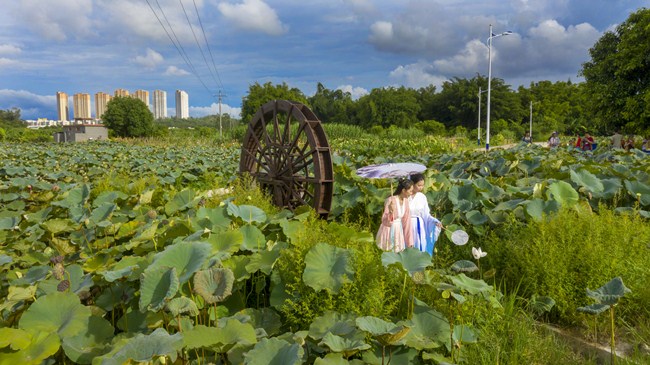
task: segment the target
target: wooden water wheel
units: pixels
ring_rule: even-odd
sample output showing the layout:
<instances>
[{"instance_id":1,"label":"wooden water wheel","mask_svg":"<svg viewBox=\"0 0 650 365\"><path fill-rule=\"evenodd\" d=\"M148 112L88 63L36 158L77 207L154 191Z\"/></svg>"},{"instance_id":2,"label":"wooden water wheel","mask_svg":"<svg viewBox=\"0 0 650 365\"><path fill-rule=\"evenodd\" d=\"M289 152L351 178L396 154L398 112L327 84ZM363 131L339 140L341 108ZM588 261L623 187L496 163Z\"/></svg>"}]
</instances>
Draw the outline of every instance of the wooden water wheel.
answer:
<instances>
[{"instance_id":1,"label":"wooden water wheel","mask_svg":"<svg viewBox=\"0 0 650 365\"><path fill-rule=\"evenodd\" d=\"M243 142L239 169L241 173L248 173L256 179L263 189L270 193L275 204L292 210L303 205L312 206L321 217L326 218L330 210L333 192L333 171L330 147L320 121L308 107L300 103L283 100L276 100L264 104L252 118Z\"/></svg>"}]
</instances>

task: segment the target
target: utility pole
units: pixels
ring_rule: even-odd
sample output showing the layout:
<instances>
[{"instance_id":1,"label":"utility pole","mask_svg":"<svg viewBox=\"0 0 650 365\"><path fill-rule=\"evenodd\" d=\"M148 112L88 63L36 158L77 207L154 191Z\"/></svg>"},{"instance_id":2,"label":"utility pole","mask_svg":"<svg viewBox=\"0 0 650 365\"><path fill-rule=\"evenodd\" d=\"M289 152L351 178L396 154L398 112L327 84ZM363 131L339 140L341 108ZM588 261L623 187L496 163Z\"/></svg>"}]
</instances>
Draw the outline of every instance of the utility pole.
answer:
<instances>
[{"instance_id":1,"label":"utility pole","mask_svg":"<svg viewBox=\"0 0 650 365\"><path fill-rule=\"evenodd\" d=\"M222 97L227 96L227 95L222 94L221 90L220 89L218 95L217 93L218 98L218 102L219 122L219 127L220 137L223 137L222 130L222 106L221 108L222 102Z\"/></svg>"}]
</instances>

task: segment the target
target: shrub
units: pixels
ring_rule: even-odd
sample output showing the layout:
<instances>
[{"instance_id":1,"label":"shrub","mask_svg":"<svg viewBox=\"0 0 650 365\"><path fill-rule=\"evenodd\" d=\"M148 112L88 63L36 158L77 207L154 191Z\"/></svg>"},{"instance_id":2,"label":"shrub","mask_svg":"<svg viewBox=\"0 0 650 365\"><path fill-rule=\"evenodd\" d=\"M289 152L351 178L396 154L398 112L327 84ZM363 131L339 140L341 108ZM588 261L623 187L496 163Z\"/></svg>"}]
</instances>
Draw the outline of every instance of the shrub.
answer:
<instances>
[{"instance_id":1,"label":"shrub","mask_svg":"<svg viewBox=\"0 0 650 365\"><path fill-rule=\"evenodd\" d=\"M557 302L550 317L564 323L576 323L581 321L585 316L576 312L577 308L592 303L585 295L587 288L597 288L615 276L620 276L632 291L620 313L622 318L633 323L642 317L650 315L646 307L650 299L650 290L647 284L647 271L650 264L647 243L650 239L650 223L635 215L618 215L611 209L600 207L599 214L589 212L563 211L541 222L513 223L488 237L484 248L490 253L485 263L497 269L498 274L509 287L520 285L520 291L524 297L530 297L534 294L550 296Z\"/></svg>"}]
</instances>

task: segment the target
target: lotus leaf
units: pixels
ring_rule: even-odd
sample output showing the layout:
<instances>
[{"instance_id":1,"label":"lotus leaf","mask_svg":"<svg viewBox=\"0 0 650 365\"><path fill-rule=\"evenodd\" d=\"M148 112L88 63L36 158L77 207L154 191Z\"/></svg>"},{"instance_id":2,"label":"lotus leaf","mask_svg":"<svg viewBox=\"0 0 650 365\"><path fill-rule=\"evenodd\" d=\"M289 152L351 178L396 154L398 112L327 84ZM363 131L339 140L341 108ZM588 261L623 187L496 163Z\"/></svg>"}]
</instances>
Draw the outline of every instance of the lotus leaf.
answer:
<instances>
[{"instance_id":1,"label":"lotus leaf","mask_svg":"<svg viewBox=\"0 0 650 365\"><path fill-rule=\"evenodd\" d=\"M263 328L268 336L273 336L279 333L283 324L279 315L275 310L268 308L255 309L253 308L247 308L239 312L239 314L245 315L249 316L251 324L256 328Z\"/></svg>"},{"instance_id":2,"label":"lotus leaf","mask_svg":"<svg viewBox=\"0 0 650 365\"><path fill-rule=\"evenodd\" d=\"M351 363L347 361L349 360L344 359L342 354L340 353L328 353L322 358L316 358L314 362L314 365L348 365Z\"/></svg>"},{"instance_id":3,"label":"lotus leaf","mask_svg":"<svg viewBox=\"0 0 650 365\"><path fill-rule=\"evenodd\" d=\"M494 211L512 211L523 202L524 202L524 199L513 199L515 200L504 201L498 204L493 210Z\"/></svg>"},{"instance_id":4,"label":"lotus leaf","mask_svg":"<svg viewBox=\"0 0 650 365\"><path fill-rule=\"evenodd\" d=\"M179 276L180 283L184 283L200 268L210 255L211 249L211 244L199 242L188 242L186 243L177 243L166 247L164 251L156 254L152 263L148 269L163 267L174 267Z\"/></svg>"},{"instance_id":5,"label":"lotus leaf","mask_svg":"<svg viewBox=\"0 0 650 365\"><path fill-rule=\"evenodd\" d=\"M246 267L250 261L250 256L240 255L236 255L238 256L233 256L222 262L223 268L229 268L233 272L236 282L240 282L247 279L251 277L251 273L246 270Z\"/></svg>"},{"instance_id":6,"label":"lotus leaf","mask_svg":"<svg viewBox=\"0 0 650 365\"><path fill-rule=\"evenodd\" d=\"M185 297L179 297L171 300L166 304L166 308L173 316L177 316L181 314L186 313L191 316L196 316L199 314L199 310L195 302L189 298Z\"/></svg>"},{"instance_id":7,"label":"lotus leaf","mask_svg":"<svg viewBox=\"0 0 650 365\"><path fill-rule=\"evenodd\" d=\"M541 315L541 314L546 312L550 312L555 305L555 300L550 297L546 296L539 296L534 295L531 299L530 304L531 308L537 315Z\"/></svg>"},{"instance_id":8,"label":"lotus leaf","mask_svg":"<svg viewBox=\"0 0 650 365\"><path fill-rule=\"evenodd\" d=\"M274 338L267 339L265 338L256 344L254 348L245 354L245 365L301 365L304 352L303 348L297 344L291 344L287 341Z\"/></svg>"},{"instance_id":9,"label":"lotus leaf","mask_svg":"<svg viewBox=\"0 0 650 365\"><path fill-rule=\"evenodd\" d=\"M126 278L129 280L134 280L138 278L148 263L147 258L134 256L125 256L118 262L111 267L111 270L103 271L99 272L107 282L113 282L119 279Z\"/></svg>"},{"instance_id":10,"label":"lotus leaf","mask_svg":"<svg viewBox=\"0 0 650 365\"><path fill-rule=\"evenodd\" d=\"M579 197L577 192L569 183L562 181L557 181L550 185L547 191L547 195L548 199L554 199L563 206L568 207L573 207L578 201Z\"/></svg>"},{"instance_id":11,"label":"lotus leaf","mask_svg":"<svg viewBox=\"0 0 650 365\"><path fill-rule=\"evenodd\" d=\"M255 206L249 205L244 205L238 206L230 202L227 206L227 211L231 216L241 218L244 222L248 224L259 223L264 223L267 219L266 215L263 210Z\"/></svg>"},{"instance_id":12,"label":"lotus leaf","mask_svg":"<svg viewBox=\"0 0 650 365\"><path fill-rule=\"evenodd\" d=\"M324 243L318 243L309 250L305 257L305 269L303 273L303 280L305 284L317 291L325 289L335 294L338 293L342 286L347 283L352 281L355 273L350 252L347 250Z\"/></svg>"},{"instance_id":13,"label":"lotus leaf","mask_svg":"<svg viewBox=\"0 0 650 365\"><path fill-rule=\"evenodd\" d=\"M195 222L199 224L203 228L208 228L213 231L218 231L223 230L227 230L232 220L228 217L226 207L220 207L212 208L200 207L196 214Z\"/></svg>"},{"instance_id":14,"label":"lotus leaf","mask_svg":"<svg viewBox=\"0 0 650 365\"><path fill-rule=\"evenodd\" d=\"M626 188L631 195L633 195L634 199L638 199L643 206L650 205L650 186L647 185L639 181L626 180L624 183Z\"/></svg>"},{"instance_id":15,"label":"lotus leaf","mask_svg":"<svg viewBox=\"0 0 650 365\"><path fill-rule=\"evenodd\" d=\"M197 272L194 277L194 290L209 304L211 304L224 301L231 293L234 280L234 275L231 269L225 268L210 268L210 269Z\"/></svg>"},{"instance_id":16,"label":"lotus leaf","mask_svg":"<svg viewBox=\"0 0 650 365\"><path fill-rule=\"evenodd\" d=\"M432 266L431 256L426 252L422 252L415 248L407 248L400 252L383 252L381 257L383 266L387 267L392 264L399 263L403 269L407 271L412 276L415 272L424 271L427 267Z\"/></svg>"},{"instance_id":17,"label":"lotus leaf","mask_svg":"<svg viewBox=\"0 0 650 365\"><path fill-rule=\"evenodd\" d=\"M430 349L440 347L441 344L448 344L450 340L450 324L444 315L432 309L421 301L416 299L413 314L411 321L413 325L410 332L405 336L406 345L417 350Z\"/></svg>"},{"instance_id":18,"label":"lotus leaf","mask_svg":"<svg viewBox=\"0 0 650 365\"><path fill-rule=\"evenodd\" d=\"M0 266L11 263L13 262L13 258L11 256L3 255L5 254L0 254Z\"/></svg>"},{"instance_id":19,"label":"lotus leaf","mask_svg":"<svg viewBox=\"0 0 650 365\"><path fill-rule=\"evenodd\" d=\"M372 346L361 339L350 339L339 336L333 334L328 332L323 338L319 345L320 346L326 346L333 352L339 353L343 353L344 357L349 357L357 353L357 352L369 349Z\"/></svg>"},{"instance_id":20,"label":"lotus leaf","mask_svg":"<svg viewBox=\"0 0 650 365\"><path fill-rule=\"evenodd\" d=\"M170 201L166 203L164 208L167 215L170 216L176 213L187 209L192 208L197 204L200 199L194 191L190 189L185 189L174 195L174 196Z\"/></svg>"},{"instance_id":21,"label":"lotus leaf","mask_svg":"<svg viewBox=\"0 0 650 365\"><path fill-rule=\"evenodd\" d=\"M65 268L66 274L64 278L69 281L70 287L69 286L70 291L76 294L88 291L94 284L91 274L84 274L82 267L76 264L74 264ZM38 291L46 294L50 294L57 291L57 286L61 280L58 280L53 277L38 284Z\"/></svg>"},{"instance_id":22,"label":"lotus leaf","mask_svg":"<svg viewBox=\"0 0 650 365\"><path fill-rule=\"evenodd\" d=\"M275 249L270 251L265 251L267 250L257 252L250 256L250 261L245 267L249 273L254 273L260 271L269 276L272 270L275 263L280 255L280 249Z\"/></svg>"},{"instance_id":23,"label":"lotus leaf","mask_svg":"<svg viewBox=\"0 0 650 365\"><path fill-rule=\"evenodd\" d=\"M178 333L170 336L163 328L158 328L149 335L139 334L132 338L118 341L110 352L94 360L103 365L121 365L131 360L138 362L151 362L155 357L165 356L169 357L173 364L176 360L178 351L182 348L183 344L182 334Z\"/></svg>"},{"instance_id":24,"label":"lotus leaf","mask_svg":"<svg viewBox=\"0 0 650 365\"><path fill-rule=\"evenodd\" d=\"M592 193L602 193L604 190L604 186L601 180L593 174L585 169L581 169L577 171L571 170L570 172L571 180L579 186L583 187Z\"/></svg>"},{"instance_id":25,"label":"lotus leaf","mask_svg":"<svg viewBox=\"0 0 650 365\"><path fill-rule=\"evenodd\" d=\"M224 256L228 256L238 251L243 243L243 235L241 231L237 230L228 230L230 231L219 232L211 235L207 240L212 246L211 254L218 254Z\"/></svg>"},{"instance_id":26,"label":"lotus leaf","mask_svg":"<svg viewBox=\"0 0 650 365\"><path fill-rule=\"evenodd\" d=\"M452 335L455 347L462 343L476 343L478 339L477 334L471 328L466 325L455 325L454 330Z\"/></svg>"},{"instance_id":27,"label":"lotus leaf","mask_svg":"<svg viewBox=\"0 0 650 365\"><path fill-rule=\"evenodd\" d=\"M62 200L52 202L51 204L55 206L60 206L66 208L70 210L74 208L80 208L84 206L90 196L90 186L87 184L82 184L64 193Z\"/></svg>"},{"instance_id":28,"label":"lotus leaf","mask_svg":"<svg viewBox=\"0 0 650 365\"><path fill-rule=\"evenodd\" d=\"M453 263L450 269L455 272L461 272L466 273L478 271L478 267L477 266L474 262L467 260L460 260Z\"/></svg>"},{"instance_id":29,"label":"lotus leaf","mask_svg":"<svg viewBox=\"0 0 650 365\"><path fill-rule=\"evenodd\" d=\"M322 315L314 319L310 325L309 330L309 336L317 340L321 339L328 333L340 336L347 337L356 331L355 324L356 315L352 314L341 314L337 312L328 310Z\"/></svg>"},{"instance_id":30,"label":"lotus leaf","mask_svg":"<svg viewBox=\"0 0 650 365\"><path fill-rule=\"evenodd\" d=\"M113 212L118 208L116 204L112 203L104 203L93 209L90 215L89 219L91 223L97 224L110 218Z\"/></svg>"},{"instance_id":31,"label":"lotus leaf","mask_svg":"<svg viewBox=\"0 0 650 365\"><path fill-rule=\"evenodd\" d=\"M420 358L420 351L406 346L399 346L387 351L383 351L381 347L376 347L372 350L364 351L362 355L363 362L360 364L382 365L382 360L385 365L395 364L393 365L402 364L407 364L411 365L416 364L421 364Z\"/></svg>"},{"instance_id":32,"label":"lotus leaf","mask_svg":"<svg viewBox=\"0 0 650 365\"><path fill-rule=\"evenodd\" d=\"M28 270L21 278L15 279L10 282L11 285L19 286L24 285L30 285L40 281L45 278L50 271L50 266L31 266Z\"/></svg>"},{"instance_id":33,"label":"lotus leaf","mask_svg":"<svg viewBox=\"0 0 650 365\"><path fill-rule=\"evenodd\" d=\"M81 304L78 295L68 292L56 292L38 298L25 312L20 319L18 328L41 331L48 333L55 332L62 338L70 337L87 330L88 320L91 314L90 308Z\"/></svg>"},{"instance_id":34,"label":"lotus leaf","mask_svg":"<svg viewBox=\"0 0 650 365\"><path fill-rule=\"evenodd\" d=\"M241 249L255 252L266 248L266 238L263 232L257 227L250 224L247 224L240 227L239 230L242 234L243 238Z\"/></svg>"},{"instance_id":35,"label":"lotus leaf","mask_svg":"<svg viewBox=\"0 0 650 365\"><path fill-rule=\"evenodd\" d=\"M98 207L105 204L109 204L113 203L117 200L125 200L129 196L122 192L118 191L104 191L97 196L94 200L92 204L93 207Z\"/></svg>"},{"instance_id":36,"label":"lotus leaf","mask_svg":"<svg viewBox=\"0 0 650 365\"><path fill-rule=\"evenodd\" d=\"M477 210L472 210L470 211L469 211L465 214L467 219L467 221L473 225L481 225L487 222L488 220L487 216L486 216L482 214Z\"/></svg>"},{"instance_id":37,"label":"lotus leaf","mask_svg":"<svg viewBox=\"0 0 650 365\"><path fill-rule=\"evenodd\" d=\"M62 347L67 357L76 363L83 364L90 364L94 358L108 352L107 343L113 337L114 329L110 323L105 319L94 315L88 318L88 325L86 331L81 332L74 336L63 339Z\"/></svg>"},{"instance_id":38,"label":"lotus leaf","mask_svg":"<svg viewBox=\"0 0 650 365\"><path fill-rule=\"evenodd\" d=\"M14 350L19 350L24 349L30 344L31 340L31 334L25 330L7 327L0 327L0 349L9 346Z\"/></svg>"},{"instance_id":39,"label":"lotus leaf","mask_svg":"<svg viewBox=\"0 0 650 365\"><path fill-rule=\"evenodd\" d=\"M227 321L226 325L220 328L212 327L207 327L203 325L199 325L183 333L184 346L188 349L205 348L212 349L219 353L225 353L235 345L251 345L257 342L254 328L250 324L242 323L233 319Z\"/></svg>"},{"instance_id":40,"label":"lotus leaf","mask_svg":"<svg viewBox=\"0 0 650 365\"><path fill-rule=\"evenodd\" d=\"M368 316L363 317L356 318L356 324L358 328L369 333L378 340L379 343L383 346L396 345L407 335L411 328L407 325L398 325L388 322L376 317Z\"/></svg>"},{"instance_id":41,"label":"lotus leaf","mask_svg":"<svg viewBox=\"0 0 650 365\"><path fill-rule=\"evenodd\" d=\"M632 291L625 286L621 278L619 277L615 277L607 283L601 287L595 290L591 290L587 289L587 296L595 300L600 303L610 306L617 304L619 299L623 297L626 293L630 293Z\"/></svg>"},{"instance_id":42,"label":"lotus leaf","mask_svg":"<svg viewBox=\"0 0 650 365\"><path fill-rule=\"evenodd\" d=\"M12 216L10 217L6 217L0 218L0 230L11 230L18 226L22 218L19 216Z\"/></svg>"},{"instance_id":43,"label":"lotus leaf","mask_svg":"<svg viewBox=\"0 0 650 365\"><path fill-rule=\"evenodd\" d=\"M179 288L179 280L176 273L176 268L172 267L150 267L145 270L141 276L140 294L139 307L142 312L149 310L154 312L163 308L168 300L174 297Z\"/></svg>"},{"instance_id":44,"label":"lotus leaf","mask_svg":"<svg viewBox=\"0 0 650 365\"><path fill-rule=\"evenodd\" d=\"M465 291L473 295L486 292L491 292L495 289L482 280L472 279L461 273L462 274L456 275L450 275L446 277L451 280L454 286L461 291Z\"/></svg>"},{"instance_id":45,"label":"lotus leaf","mask_svg":"<svg viewBox=\"0 0 650 365\"><path fill-rule=\"evenodd\" d=\"M18 336L26 338L29 344L14 352L4 352L0 358L0 365L12 365L16 364L25 365L40 365L48 358L57 353L60 347L60 340L57 333L45 332L39 332L32 330L21 332ZM24 343L21 339L20 343L21 347Z\"/></svg>"},{"instance_id":46,"label":"lotus leaf","mask_svg":"<svg viewBox=\"0 0 650 365\"><path fill-rule=\"evenodd\" d=\"M289 243L300 240L302 237L306 237L308 234L306 227L302 222L296 220L288 221L286 219L280 222L280 226L284 234L287 238Z\"/></svg>"},{"instance_id":47,"label":"lotus leaf","mask_svg":"<svg viewBox=\"0 0 650 365\"><path fill-rule=\"evenodd\" d=\"M464 201L471 202L477 200L476 190L474 186L470 184L465 185L456 185L452 186L449 190L448 196L450 201L456 206L460 204Z\"/></svg>"}]
</instances>

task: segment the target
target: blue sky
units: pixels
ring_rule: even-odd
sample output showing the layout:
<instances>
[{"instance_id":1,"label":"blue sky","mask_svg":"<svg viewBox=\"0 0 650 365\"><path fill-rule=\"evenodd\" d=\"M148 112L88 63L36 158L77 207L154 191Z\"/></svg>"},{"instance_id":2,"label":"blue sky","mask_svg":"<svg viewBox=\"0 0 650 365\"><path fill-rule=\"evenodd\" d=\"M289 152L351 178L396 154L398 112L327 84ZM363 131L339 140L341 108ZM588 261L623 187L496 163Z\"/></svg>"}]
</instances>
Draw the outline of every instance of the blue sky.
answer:
<instances>
[{"instance_id":1,"label":"blue sky","mask_svg":"<svg viewBox=\"0 0 650 365\"><path fill-rule=\"evenodd\" d=\"M216 94L220 91L224 94L222 111L239 116L242 100L252 83L286 83L312 96L319 81L327 88L350 91L355 99L375 88L400 85L417 88L433 84L439 86L452 77L473 77L478 73L487 76L488 58L486 43L491 23L496 34L510 29L514 34L494 39L492 51L493 76L501 78L514 87L541 80L581 81L578 75L582 63L588 60L588 50L603 34L625 20L631 12L648 5L648 1L634 0L376 0L6 0L0 15L0 109L21 108L23 119L56 118L55 92L95 94L100 91L112 94L116 88L167 91L169 109L174 107L174 91L180 89L189 92L190 116L197 117L217 113Z\"/></svg>"}]
</instances>

